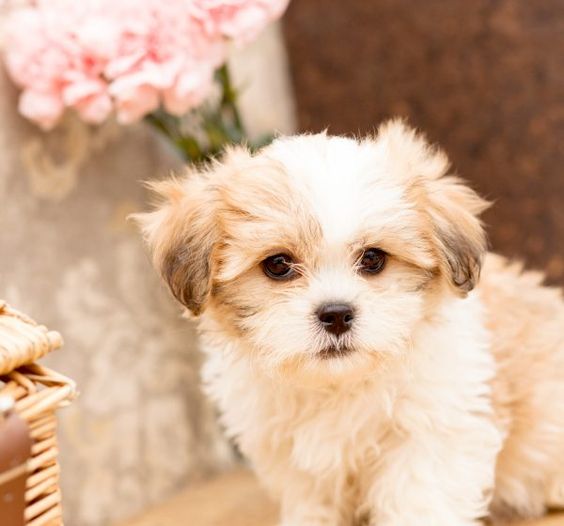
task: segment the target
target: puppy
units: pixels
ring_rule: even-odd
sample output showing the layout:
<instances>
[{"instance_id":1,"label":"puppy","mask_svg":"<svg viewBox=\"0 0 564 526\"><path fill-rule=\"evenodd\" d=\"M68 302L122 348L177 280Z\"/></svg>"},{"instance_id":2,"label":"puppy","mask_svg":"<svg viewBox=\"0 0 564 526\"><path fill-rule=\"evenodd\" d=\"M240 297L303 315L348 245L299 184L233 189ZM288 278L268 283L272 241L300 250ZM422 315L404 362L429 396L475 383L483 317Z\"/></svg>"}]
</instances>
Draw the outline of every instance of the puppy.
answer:
<instances>
[{"instance_id":1,"label":"puppy","mask_svg":"<svg viewBox=\"0 0 564 526\"><path fill-rule=\"evenodd\" d=\"M357 140L320 134L281 138L255 155L239 147L205 170L153 185L163 201L153 212L137 215L155 263L176 299L198 318L202 344L207 360L203 369L204 386L221 410L223 426L252 463L262 481L280 500L283 526L348 526L362 522L375 526L461 526L480 524L486 517L539 516L552 498L554 504L564 503L564 307L559 290L541 287L541 277L486 251L486 239L478 216L488 205L458 178L448 174L448 157L398 120L382 125L375 137Z\"/></svg>"}]
</instances>

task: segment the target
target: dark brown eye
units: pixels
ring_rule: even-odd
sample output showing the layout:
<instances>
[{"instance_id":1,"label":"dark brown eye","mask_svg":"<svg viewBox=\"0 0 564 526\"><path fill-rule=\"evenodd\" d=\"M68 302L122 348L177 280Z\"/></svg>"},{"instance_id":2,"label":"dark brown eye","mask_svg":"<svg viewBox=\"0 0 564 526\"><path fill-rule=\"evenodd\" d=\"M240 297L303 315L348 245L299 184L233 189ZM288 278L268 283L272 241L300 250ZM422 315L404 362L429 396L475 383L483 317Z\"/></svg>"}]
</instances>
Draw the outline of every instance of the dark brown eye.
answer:
<instances>
[{"instance_id":1,"label":"dark brown eye","mask_svg":"<svg viewBox=\"0 0 564 526\"><path fill-rule=\"evenodd\" d=\"M262 263L264 273L269 277L276 280L283 280L291 278L295 275L295 271L292 266L293 260L288 254L276 254L265 259Z\"/></svg>"},{"instance_id":2,"label":"dark brown eye","mask_svg":"<svg viewBox=\"0 0 564 526\"><path fill-rule=\"evenodd\" d=\"M360 271L371 274L376 274L382 271L386 263L387 255L383 250L376 248L370 248L365 250L360 259L359 263Z\"/></svg>"}]
</instances>

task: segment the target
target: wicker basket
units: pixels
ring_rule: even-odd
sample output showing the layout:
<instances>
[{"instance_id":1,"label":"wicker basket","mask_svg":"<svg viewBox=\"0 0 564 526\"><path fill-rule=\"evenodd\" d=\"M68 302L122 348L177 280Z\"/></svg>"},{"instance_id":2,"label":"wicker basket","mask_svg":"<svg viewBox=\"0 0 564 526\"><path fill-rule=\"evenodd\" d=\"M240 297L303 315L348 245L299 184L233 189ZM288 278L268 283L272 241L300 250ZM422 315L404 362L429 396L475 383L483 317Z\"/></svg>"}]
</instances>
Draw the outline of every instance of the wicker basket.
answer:
<instances>
[{"instance_id":1,"label":"wicker basket","mask_svg":"<svg viewBox=\"0 0 564 526\"><path fill-rule=\"evenodd\" d=\"M56 331L49 331L24 315L9 307L0 299L0 396L6 395L12 398L17 415L27 423L32 441L31 457L27 464L27 472L25 521L28 526L62 525L61 493L59 487L59 467L57 462L56 421L55 410L73 400L76 392L74 381L33 362L61 346L62 342L61 336Z\"/></svg>"}]
</instances>

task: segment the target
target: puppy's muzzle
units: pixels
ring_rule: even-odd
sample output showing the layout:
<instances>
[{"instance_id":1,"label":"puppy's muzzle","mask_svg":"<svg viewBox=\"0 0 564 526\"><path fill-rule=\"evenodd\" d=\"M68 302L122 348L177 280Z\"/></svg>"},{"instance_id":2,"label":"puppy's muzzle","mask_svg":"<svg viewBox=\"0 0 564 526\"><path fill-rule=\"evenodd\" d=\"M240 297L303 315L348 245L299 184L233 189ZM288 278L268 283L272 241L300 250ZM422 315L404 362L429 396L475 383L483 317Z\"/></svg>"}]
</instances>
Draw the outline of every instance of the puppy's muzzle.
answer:
<instances>
[{"instance_id":1,"label":"puppy's muzzle","mask_svg":"<svg viewBox=\"0 0 564 526\"><path fill-rule=\"evenodd\" d=\"M342 303L332 303L322 305L317 311L317 315L319 320L326 331L334 335L338 336L350 330L353 324L354 318L354 313L352 308L350 305Z\"/></svg>"}]
</instances>

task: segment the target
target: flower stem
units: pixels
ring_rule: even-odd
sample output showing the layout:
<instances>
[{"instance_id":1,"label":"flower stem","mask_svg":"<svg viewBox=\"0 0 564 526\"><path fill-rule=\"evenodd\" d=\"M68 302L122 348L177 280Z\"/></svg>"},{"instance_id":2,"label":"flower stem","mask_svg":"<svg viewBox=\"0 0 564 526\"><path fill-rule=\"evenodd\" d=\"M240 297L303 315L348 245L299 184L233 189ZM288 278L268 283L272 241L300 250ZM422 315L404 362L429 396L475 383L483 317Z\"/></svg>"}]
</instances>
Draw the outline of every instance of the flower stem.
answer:
<instances>
[{"instance_id":1,"label":"flower stem","mask_svg":"<svg viewBox=\"0 0 564 526\"><path fill-rule=\"evenodd\" d=\"M204 144L192 135L186 133L185 128L182 124L182 118L171 115L160 109L146 116L146 121L167 138L179 151L187 162L199 163L208 161L222 152L225 147L230 144L241 144L247 139L242 119L236 104L238 94L232 83L227 65L225 64L216 71L216 78L221 90L221 96L218 106L212 110L203 108L199 111L201 119L201 129L204 134Z\"/></svg>"},{"instance_id":2,"label":"flower stem","mask_svg":"<svg viewBox=\"0 0 564 526\"><path fill-rule=\"evenodd\" d=\"M228 110L232 114L232 118L236 128L240 132L241 136L245 136L245 131L241 116L236 104L238 93L232 83L227 63L220 67L217 73L223 92L221 103L221 107Z\"/></svg>"},{"instance_id":3,"label":"flower stem","mask_svg":"<svg viewBox=\"0 0 564 526\"><path fill-rule=\"evenodd\" d=\"M196 139L192 136L186 134L181 131L181 123L180 118L171 115L159 110L146 116L146 121L150 124L170 141L182 155L185 160L196 163L204 161L207 156Z\"/></svg>"}]
</instances>

